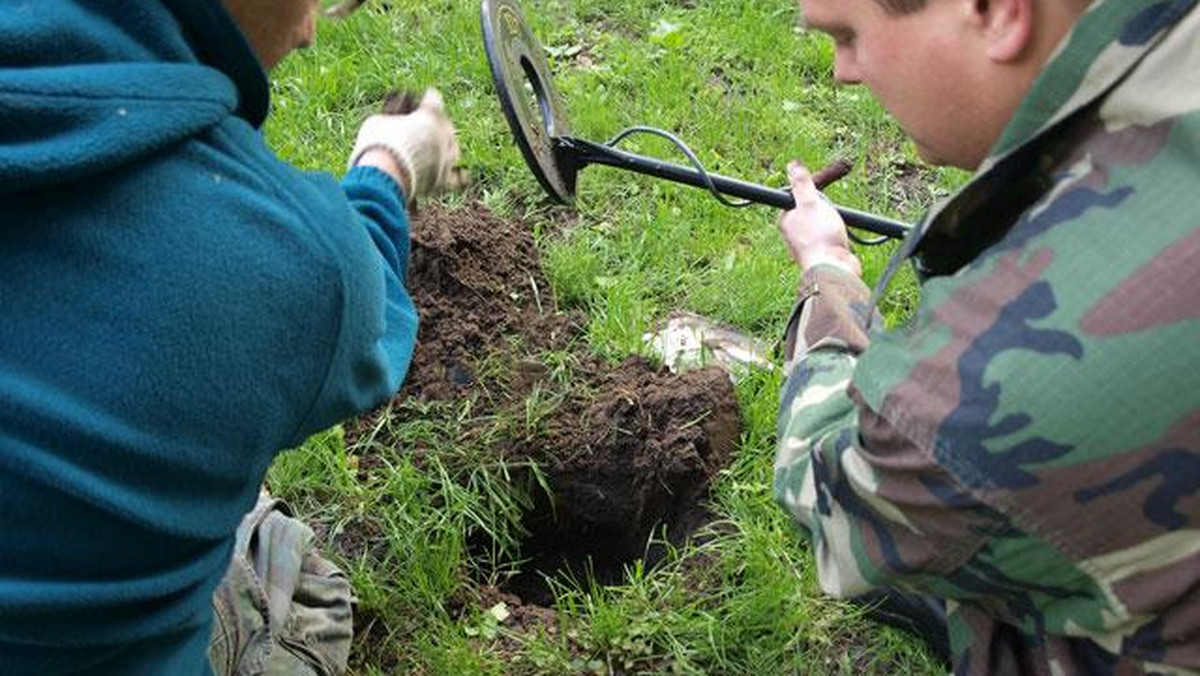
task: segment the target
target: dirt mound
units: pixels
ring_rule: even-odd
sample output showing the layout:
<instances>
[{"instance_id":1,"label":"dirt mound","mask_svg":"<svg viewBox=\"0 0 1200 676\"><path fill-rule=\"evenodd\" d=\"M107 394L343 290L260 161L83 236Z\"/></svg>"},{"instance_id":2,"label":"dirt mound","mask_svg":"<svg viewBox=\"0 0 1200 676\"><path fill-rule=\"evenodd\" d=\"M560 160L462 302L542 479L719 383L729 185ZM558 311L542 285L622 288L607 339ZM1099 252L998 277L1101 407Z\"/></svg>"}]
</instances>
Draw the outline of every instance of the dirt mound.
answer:
<instances>
[{"instance_id":1,"label":"dirt mound","mask_svg":"<svg viewBox=\"0 0 1200 676\"><path fill-rule=\"evenodd\" d=\"M557 313L549 287L541 271L537 248L522 224L499 219L480 206L452 211L426 207L413 219L409 288L420 315L420 328L413 362L400 397L413 396L423 399L444 400L463 395L477 380L471 363L490 353L505 348L501 343L504 336L520 336L531 351L565 348L579 332L578 318Z\"/></svg>"},{"instance_id":2,"label":"dirt mound","mask_svg":"<svg viewBox=\"0 0 1200 676\"><path fill-rule=\"evenodd\" d=\"M587 572L601 582L618 582L624 565L645 555L651 535L663 536L677 544L709 517L702 506L715 475L730 459L739 435L738 413L731 385L723 372L713 369L677 376L639 357L612 368L589 356L580 344L580 317L559 312L542 272L536 246L523 223L499 219L479 206L455 210L427 207L414 219L409 284L422 321L410 375L397 398L450 402L476 396L474 412L479 418L527 414L531 393L543 393L552 404L533 432L499 440L493 450L515 460L535 459L542 468L555 498L540 496L525 525L531 533L522 553L533 563L505 589L529 603L547 604L551 600L541 573L569 569L578 576ZM535 355L553 350L572 355L569 376L555 375ZM357 429L375 427L368 416Z\"/></svg>"}]
</instances>

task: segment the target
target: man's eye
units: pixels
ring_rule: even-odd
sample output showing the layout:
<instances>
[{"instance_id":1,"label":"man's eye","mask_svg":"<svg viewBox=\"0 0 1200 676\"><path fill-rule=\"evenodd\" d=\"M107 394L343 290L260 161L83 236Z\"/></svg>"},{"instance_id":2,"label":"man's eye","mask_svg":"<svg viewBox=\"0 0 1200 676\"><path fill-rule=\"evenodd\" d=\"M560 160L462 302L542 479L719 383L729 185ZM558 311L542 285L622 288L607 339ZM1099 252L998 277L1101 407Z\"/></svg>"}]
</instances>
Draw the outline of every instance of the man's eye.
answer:
<instances>
[{"instance_id":1,"label":"man's eye","mask_svg":"<svg viewBox=\"0 0 1200 676\"><path fill-rule=\"evenodd\" d=\"M830 34L836 46L842 47L851 46L854 42L855 37L853 33L848 31L837 31Z\"/></svg>"}]
</instances>

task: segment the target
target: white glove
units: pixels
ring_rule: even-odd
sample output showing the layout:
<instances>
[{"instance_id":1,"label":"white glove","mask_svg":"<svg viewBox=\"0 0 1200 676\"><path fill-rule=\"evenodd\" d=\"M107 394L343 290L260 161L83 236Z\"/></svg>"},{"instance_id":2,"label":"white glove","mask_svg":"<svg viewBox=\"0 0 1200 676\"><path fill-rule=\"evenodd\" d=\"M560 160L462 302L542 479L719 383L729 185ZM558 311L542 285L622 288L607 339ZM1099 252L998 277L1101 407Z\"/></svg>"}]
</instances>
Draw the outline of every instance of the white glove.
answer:
<instances>
[{"instance_id":1,"label":"white glove","mask_svg":"<svg viewBox=\"0 0 1200 676\"><path fill-rule=\"evenodd\" d=\"M429 88L416 109L406 114L379 114L371 116L361 125L348 165L354 167L366 151L378 148L388 150L396 162L407 172L410 179L409 200L464 186L466 180L465 173L458 166L460 155L454 127L446 114L442 97L436 89Z\"/></svg>"}]
</instances>

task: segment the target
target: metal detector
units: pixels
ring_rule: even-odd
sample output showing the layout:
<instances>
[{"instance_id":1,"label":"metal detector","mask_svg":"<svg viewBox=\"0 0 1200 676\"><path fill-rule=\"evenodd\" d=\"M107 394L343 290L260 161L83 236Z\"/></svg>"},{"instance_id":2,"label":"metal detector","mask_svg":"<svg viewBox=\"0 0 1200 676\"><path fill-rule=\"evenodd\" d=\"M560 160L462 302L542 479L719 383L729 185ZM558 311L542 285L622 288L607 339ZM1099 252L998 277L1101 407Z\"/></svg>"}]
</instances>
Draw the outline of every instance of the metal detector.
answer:
<instances>
[{"instance_id":1,"label":"metal detector","mask_svg":"<svg viewBox=\"0 0 1200 676\"><path fill-rule=\"evenodd\" d=\"M578 172L589 165L605 165L707 189L724 204L736 207L761 204L787 210L796 207L790 191L771 188L707 172L694 153L677 137L663 130L642 126L629 127L604 144L572 137L564 104L553 83L544 50L531 31L516 0L483 0L481 10L485 49L501 105L525 161L546 192L556 201L566 204L573 203ZM854 239L863 244L878 244L890 238L902 239L909 233L909 225L872 214L835 205L847 225L879 235L872 240ZM655 135L669 140L687 157L691 166L684 166L619 150L615 146L627 137L638 133ZM739 202L730 201L727 196L741 198Z\"/></svg>"}]
</instances>

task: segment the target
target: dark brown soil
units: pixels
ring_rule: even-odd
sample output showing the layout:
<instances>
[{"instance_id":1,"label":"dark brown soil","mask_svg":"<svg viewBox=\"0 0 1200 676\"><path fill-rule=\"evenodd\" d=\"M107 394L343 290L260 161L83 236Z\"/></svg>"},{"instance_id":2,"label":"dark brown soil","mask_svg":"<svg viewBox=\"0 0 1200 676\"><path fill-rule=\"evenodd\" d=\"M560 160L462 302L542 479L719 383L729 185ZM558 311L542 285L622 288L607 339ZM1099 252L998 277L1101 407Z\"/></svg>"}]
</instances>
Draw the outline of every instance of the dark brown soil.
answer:
<instances>
[{"instance_id":1,"label":"dark brown soil","mask_svg":"<svg viewBox=\"0 0 1200 676\"><path fill-rule=\"evenodd\" d=\"M581 318L559 313L541 270L538 253L530 234L520 224L501 220L480 207L453 211L424 207L413 221L409 288L421 316L418 340L412 364L399 398L414 397L425 400L449 400L469 395L476 384L475 368L486 355L513 349L505 338L517 338L527 352L567 348L579 334Z\"/></svg>"},{"instance_id":2,"label":"dark brown soil","mask_svg":"<svg viewBox=\"0 0 1200 676\"><path fill-rule=\"evenodd\" d=\"M739 416L728 377L719 370L706 370L675 376L641 359L631 359L598 379L596 396L589 400L573 399L562 406L551 421L546 441L551 452L543 459L555 498L538 503L526 524L533 536L526 551L536 565L528 573L513 580L511 589L534 603L551 602L539 575L542 570L570 569L578 578L590 573L600 584L620 582L624 565L644 556L653 564L660 556L661 546L647 546L652 537L678 544L711 519L703 505L718 471L727 463L738 439Z\"/></svg>"},{"instance_id":3,"label":"dark brown soil","mask_svg":"<svg viewBox=\"0 0 1200 676\"><path fill-rule=\"evenodd\" d=\"M499 219L478 205L453 211L435 206L423 208L414 220L409 285L421 317L417 348L407 380L397 399L401 402L455 402L473 398L473 417L521 416L531 391L546 392L555 404L533 433L497 440L491 450L513 461L533 460L542 467L554 497L538 493L525 525L531 534L523 545L524 572L497 592L525 604L548 605L552 601L542 575L570 569L577 578L590 573L601 584L620 581L624 565L656 551L646 545L653 535L677 544L710 519L703 505L716 474L729 460L739 437L739 415L730 382L723 372L713 369L677 376L639 357L611 367L588 355L581 334L582 317L559 310L542 272L533 239L524 223ZM570 376L557 376L537 356L549 352L570 355ZM347 428L349 441L375 427L372 415ZM369 472L372 458L362 457L359 466ZM389 442L376 436L372 448Z\"/></svg>"}]
</instances>

